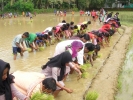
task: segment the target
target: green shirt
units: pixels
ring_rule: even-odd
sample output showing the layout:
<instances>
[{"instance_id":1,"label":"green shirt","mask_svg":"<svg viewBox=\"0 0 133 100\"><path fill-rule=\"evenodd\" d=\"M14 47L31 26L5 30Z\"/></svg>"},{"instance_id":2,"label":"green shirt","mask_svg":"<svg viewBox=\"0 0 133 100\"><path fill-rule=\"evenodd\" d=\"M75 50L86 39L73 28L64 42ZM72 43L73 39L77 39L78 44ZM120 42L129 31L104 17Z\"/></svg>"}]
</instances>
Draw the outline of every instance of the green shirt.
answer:
<instances>
[{"instance_id":1,"label":"green shirt","mask_svg":"<svg viewBox=\"0 0 133 100\"><path fill-rule=\"evenodd\" d=\"M34 42L35 38L36 40L37 35L34 33L30 33L28 38L25 40L27 40L31 43Z\"/></svg>"}]
</instances>

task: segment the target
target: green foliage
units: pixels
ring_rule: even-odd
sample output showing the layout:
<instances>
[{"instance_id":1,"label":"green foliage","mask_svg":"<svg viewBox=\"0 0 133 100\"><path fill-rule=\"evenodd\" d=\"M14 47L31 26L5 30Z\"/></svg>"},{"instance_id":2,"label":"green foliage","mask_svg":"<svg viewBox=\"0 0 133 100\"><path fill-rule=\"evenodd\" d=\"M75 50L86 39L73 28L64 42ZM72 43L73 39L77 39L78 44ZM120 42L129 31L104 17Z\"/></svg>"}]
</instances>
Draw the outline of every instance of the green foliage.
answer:
<instances>
[{"instance_id":1,"label":"green foliage","mask_svg":"<svg viewBox=\"0 0 133 100\"><path fill-rule=\"evenodd\" d=\"M98 97L98 93L95 91L90 91L92 92L88 92L86 96L85 100L96 100Z\"/></svg>"},{"instance_id":2,"label":"green foliage","mask_svg":"<svg viewBox=\"0 0 133 100\"><path fill-rule=\"evenodd\" d=\"M51 8L47 9L35 9L32 11L38 13L36 14L47 13L53 13L55 9L49 9Z\"/></svg>"},{"instance_id":3,"label":"green foliage","mask_svg":"<svg viewBox=\"0 0 133 100\"><path fill-rule=\"evenodd\" d=\"M33 94L30 100L55 100L53 96L51 95L50 95L43 93L37 92Z\"/></svg>"},{"instance_id":4,"label":"green foliage","mask_svg":"<svg viewBox=\"0 0 133 100\"><path fill-rule=\"evenodd\" d=\"M104 6L105 2L105 0L90 0L90 2L89 7L94 8L100 8ZM112 0L110 0L110 1L111 1Z\"/></svg>"},{"instance_id":5,"label":"green foliage","mask_svg":"<svg viewBox=\"0 0 133 100\"><path fill-rule=\"evenodd\" d=\"M30 12L34 10L33 5L33 3L31 2L24 2L20 0L20 1L15 2L13 5L9 5L11 4L9 3L4 7L4 11L6 11L17 12L17 11L21 12L25 11L26 12Z\"/></svg>"}]
</instances>

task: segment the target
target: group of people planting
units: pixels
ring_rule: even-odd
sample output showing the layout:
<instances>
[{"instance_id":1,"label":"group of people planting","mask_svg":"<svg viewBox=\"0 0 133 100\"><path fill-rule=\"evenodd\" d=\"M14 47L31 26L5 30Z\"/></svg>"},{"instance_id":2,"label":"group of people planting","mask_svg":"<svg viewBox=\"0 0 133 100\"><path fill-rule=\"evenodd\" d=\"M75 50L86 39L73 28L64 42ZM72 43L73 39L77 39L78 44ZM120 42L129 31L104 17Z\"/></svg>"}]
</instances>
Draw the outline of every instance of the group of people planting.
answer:
<instances>
[{"instance_id":1,"label":"group of people planting","mask_svg":"<svg viewBox=\"0 0 133 100\"><path fill-rule=\"evenodd\" d=\"M57 40L59 43L55 46L55 51L53 57L49 58L49 61L41 67L41 72L33 72L15 71L14 73L10 74L9 75L10 69L10 64L0 59L0 100L14 100L11 98L17 98L21 100L27 100L31 98L33 94L39 91L39 92L48 94L51 93L56 97L60 91L64 90L68 93L72 93L74 91L73 90L66 87L64 83L67 76L68 76L70 72L72 75L73 71L75 71L79 74L78 79L80 79L82 74L81 68L81 64L82 65L89 62L93 67L93 62L98 56L98 51L99 53L101 47L110 46L110 40L112 36L115 32L118 32L118 29L121 25L118 17L118 13L113 17L108 17L100 29L96 30L93 30L88 32L87 29L88 25L92 23L90 21L86 21L75 26L73 22L68 23L64 20L56 26L54 27L50 27L46 28L43 32L39 33L32 33L26 32L22 34L16 36L13 40L13 45L12 43L14 58L15 61L16 59L18 51L22 57L23 56L23 52L27 50L26 49L25 45L26 43L27 48L31 48L30 52L40 50L39 48L44 47L44 45L48 46L54 44ZM25 40L25 44L23 43Z\"/></svg>"}]
</instances>

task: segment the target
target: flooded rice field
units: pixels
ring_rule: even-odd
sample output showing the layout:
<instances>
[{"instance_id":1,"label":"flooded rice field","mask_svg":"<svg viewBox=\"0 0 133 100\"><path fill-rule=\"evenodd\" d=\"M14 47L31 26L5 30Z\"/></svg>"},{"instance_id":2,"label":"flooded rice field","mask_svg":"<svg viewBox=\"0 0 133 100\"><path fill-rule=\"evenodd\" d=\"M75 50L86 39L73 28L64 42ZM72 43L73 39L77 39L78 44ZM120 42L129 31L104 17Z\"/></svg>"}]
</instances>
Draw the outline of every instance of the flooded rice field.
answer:
<instances>
[{"instance_id":1,"label":"flooded rice field","mask_svg":"<svg viewBox=\"0 0 133 100\"><path fill-rule=\"evenodd\" d=\"M80 23L84 21L91 20L91 18L87 16L79 16L78 12L75 16L68 15L65 17L58 17L51 14L44 14L38 15L31 20L29 20L31 19L26 17L22 17L7 19L0 19L0 59L2 59L5 61L10 63L11 67L11 72L13 72L17 70L30 71L35 71L40 72L41 70L41 66L47 62L49 57L52 57L54 52L55 46L57 45L52 45L48 47L45 48L45 50L31 53L27 52L25 52L23 57L20 57L20 55L16 58L18 59L14 61L13 59L12 50L12 41L17 34L21 34L24 32L33 32L31 33L41 32L46 28L48 27L55 26L63 20L63 19L67 21L66 22L74 21L76 25L77 24ZM77 73L73 74L74 75L69 75L65 83L67 87L71 88L74 92L71 94L69 94L64 91L62 91L56 99L57 100L82 100L83 98L84 93L87 89L92 80L95 76L103 64L104 60L105 60L109 53L112 49L119 37L119 34L115 34L113 38L113 41L111 41L111 46L106 48L106 51L105 49L101 49L100 53L102 56L95 61L94 62L94 66L89 68L88 70L89 74L87 78L88 79L79 79L81 80L77 81ZM91 23L93 24L89 25L88 30L93 30L97 29L102 26L101 25L98 20L97 22L93 22Z\"/></svg>"},{"instance_id":2,"label":"flooded rice field","mask_svg":"<svg viewBox=\"0 0 133 100\"><path fill-rule=\"evenodd\" d=\"M116 100L133 100L133 90L132 92L133 85L132 84L133 80L133 76L132 78L133 74L133 65L132 67L133 63L133 45L132 47L133 41L133 36L132 39L130 43L128 51L126 55L126 58L124 64L122 68L122 71L119 77L118 83L119 81L118 85L119 91L116 97Z\"/></svg>"}]
</instances>

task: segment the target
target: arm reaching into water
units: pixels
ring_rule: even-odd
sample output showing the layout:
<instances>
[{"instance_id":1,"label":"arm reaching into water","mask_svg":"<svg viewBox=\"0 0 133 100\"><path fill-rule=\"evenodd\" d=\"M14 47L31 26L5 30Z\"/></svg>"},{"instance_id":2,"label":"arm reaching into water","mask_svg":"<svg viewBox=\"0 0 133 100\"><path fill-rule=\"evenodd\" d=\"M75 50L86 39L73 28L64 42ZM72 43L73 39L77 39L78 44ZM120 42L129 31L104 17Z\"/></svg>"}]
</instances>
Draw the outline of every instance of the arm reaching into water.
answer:
<instances>
[{"instance_id":1,"label":"arm reaching into water","mask_svg":"<svg viewBox=\"0 0 133 100\"><path fill-rule=\"evenodd\" d=\"M11 86L11 90L14 97L16 97L20 100L29 100L29 98L18 90L17 89L14 85L14 83L13 83L9 86Z\"/></svg>"}]
</instances>

